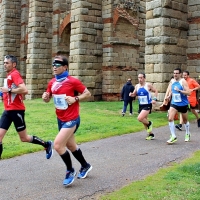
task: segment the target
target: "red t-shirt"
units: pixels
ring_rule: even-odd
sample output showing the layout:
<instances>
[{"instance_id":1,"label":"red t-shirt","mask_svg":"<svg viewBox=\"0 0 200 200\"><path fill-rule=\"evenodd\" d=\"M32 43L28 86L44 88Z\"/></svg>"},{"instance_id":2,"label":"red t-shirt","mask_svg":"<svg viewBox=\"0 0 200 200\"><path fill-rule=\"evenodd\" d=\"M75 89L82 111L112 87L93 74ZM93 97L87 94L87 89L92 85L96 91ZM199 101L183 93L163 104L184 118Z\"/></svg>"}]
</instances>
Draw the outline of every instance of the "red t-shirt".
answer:
<instances>
[{"instance_id":1,"label":"red t-shirt","mask_svg":"<svg viewBox=\"0 0 200 200\"><path fill-rule=\"evenodd\" d=\"M189 103L194 107L198 104L197 98L196 95L196 91L192 91L190 96L188 96ZM195 80L191 78L187 78L186 80L188 84L189 88L189 89L193 89L199 86L199 84Z\"/></svg>"},{"instance_id":2,"label":"red t-shirt","mask_svg":"<svg viewBox=\"0 0 200 200\"><path fill-rule=\"evenodd\" d=\"M61 94L65 94L67 96L71 96L73 97L77 95L76 93L83 93L86 88L81 82L81 81L71 76L68 76L66 79L61 82L57 82L55 78L52 79L49 83L47 88L47 92L50 93L50 96L55 95ZM68 105L68 108L65 110L61 110L56 108L56 114L59 120L60 119L62 121L67 122L65 121L75 120L79 115L79 102L77 101L71 105Z\"/></svg>"},{"instance_id":3,"label":"red t-shirt","mask_svg":"<svg viewBox=\"0 0 200 200\"><path fill-rule=\"evenodd\" d=\"M25 106L23 102L23 96L22 94L8 93L3 93L3 98L4 106L5 110L25 110ZM9 73L7 75L7 80L5 80L7 84L7 87L5 84L5 87L12 88L17 88L19 84L25 83L24 82L19 72L15 69L14 69Z\"/></svg>"}]
</instances>

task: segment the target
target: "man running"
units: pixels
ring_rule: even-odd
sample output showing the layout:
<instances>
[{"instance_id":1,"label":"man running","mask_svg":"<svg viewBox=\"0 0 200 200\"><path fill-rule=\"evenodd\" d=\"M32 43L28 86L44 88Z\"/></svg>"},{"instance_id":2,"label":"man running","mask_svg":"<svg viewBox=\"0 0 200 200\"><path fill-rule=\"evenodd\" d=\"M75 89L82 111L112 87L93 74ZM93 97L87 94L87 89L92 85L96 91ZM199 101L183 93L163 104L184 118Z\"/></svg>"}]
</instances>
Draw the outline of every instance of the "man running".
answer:
<instances>
[{"instance_id":1,"label":"man running","mask_svg":"<svg viewBox=\"0 0 200 200\"><path fill-rule=\"evenodd\" d=\"M182 77L187 81L189 88L191 92L190 96L188 96L188 100L190 105L190 109L191 111L195 116L197 120L197 126L200 127L200 119L198 114L195 109L198 104L198 102L196 92L200 89L200 85L197 82L197 81L191 78L190 79L189 72L190 71L183 71L183 73ZM177 124L175 127L179 130L181 131L182 129L183 120L180 114L180 124Z\"/></svg>"},{"instance_id":2,"label":"man running","mask_svg":"<svg viewBox=\"0 0 200 200\"><path fill-rule=\"evenodd\" d=\"M139 83L135 86L135 91L134 89L133 93L128 94L132 97L138 96L139 104L139 108L138 112L139 114L137 119L142 123L147 131L148 135L147 134L146 140L150 140L154 139L154 135L152 132L152 127L153 123L152 121L148 121L148 116L151 112L152 108L152 104L155 104L157 100L158 91L152 85L152 84L146 82L146 75L143 73L139 73L138 75L138 79ZM151 97L151 92L154 92L154 95L153 100Z\"/></svg>"},{"instance_id":3,"label":"man running","mask_svg":"<svg viewBox=\"0 0 200 200\"><path fill-rule=\"evenodd\" d=\"M190 139L189 125L188 116L188 100L187 95L190 95L191 92L185 79L181 78L181 70L180 68L176 68L175 70L174 68L174 79L172 79L167 89L167 90L171 96L171 103L169 111L168 122L169 120L170 135L170 139L166 142L169 144L171 144L177 141L177 138L175 134L174 118L177 112L178 112L181 114L186 131L185 138L185 142L188 142Z\"/></svg>"}]
</instances>

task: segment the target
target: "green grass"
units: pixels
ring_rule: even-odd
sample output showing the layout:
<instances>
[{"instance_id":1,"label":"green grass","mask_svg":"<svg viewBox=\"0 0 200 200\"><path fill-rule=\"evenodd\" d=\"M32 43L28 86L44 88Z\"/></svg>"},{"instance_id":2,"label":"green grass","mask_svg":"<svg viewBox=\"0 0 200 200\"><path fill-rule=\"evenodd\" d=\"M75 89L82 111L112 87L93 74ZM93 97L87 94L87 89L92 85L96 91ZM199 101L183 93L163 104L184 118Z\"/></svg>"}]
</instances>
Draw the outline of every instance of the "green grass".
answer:
<instances>
[{"instance_id":1,"label":"green grass","mask_svg":"<svg viewBox=\"0 0 200 200\"><path fill-rule=\"evenodd\" d=\"M197 151L192 158L187 159L179 164L175 163L172 166L159 170L156 174L149 176L143 180L134 182L130 185L126 186L119 190L107 195L101 197L100 200L160 200L200 200L200 163L199 159L200 155L200 151Z\"/></svg>"},{"instance_id":2,"label":"green grass","mask_svg":"<svg viewBox=\"0 0 200 200\"><path fill-rule=\"evenodd\" d=\"M200 164L199 160L200 152L196 152L192 158L188 159L179 165L175 163L173 166L160 170L154 175L148 177L144 180L135 182L113 193L100 197L103 200L152 200L165 200L163 199L172 200L198 200L200 195L199 185L200 187ZM137 111L138 105L134 102L134 111L135 113L132 117L127 114L124 118L121 115L122 106L123 102L81 102L81 125L76 134L77 143L81 143L119 135L132 133L140 131L144 129L143 125L137 121ZM25 101L26 109L26 122L28 133L31 135L36 135L45 140L54 140L54 139L58 132L54 106L52 102L46 104L41 99L29 100ZM2 158L5 159L24 154L43 150L43 147L36 145L20 142L18 135L12 125L11 127L5 136L3 141L4 147ZM160 127L168 124L166 112L153 112L149 117L150 120L154 121L154 127ZM195 118L193 114L189 112L189 119L194 120ZM3 106L1 103L0 107L3 112Z\"/></svg>"},{"instance_id":3,"label":"green grass","mask_svg":"<svg viewBox=\"0 0 200 200\"><path fill-rule=\"evenodd\" d=\"M135 114L132 116L127 115L124 117L121 116L122 104L124 103L119 101L117 102L81 102L80 112L81 114L81 125L78 130L76 136L77 143L81 143L119 135L131 133L140 131L144 129L143 125L137 121L137 111L138 107L137 100L134 104L134 110ZM41 98L34 100L25 100L26 109L26 113L25 117L27 128L28 134L32 135L36 135L41 138L45 140L54 140L55 136L56 136L58 131L57 124L53 102L48 103L44 103ZM3 141L4 149L2 156L3 159L10 158L15 156L33 152L43 150L43 147L27 143L22 143L19 139L18 135L15 130L13 124L5 136ZM154 121L154 127L158 127L163 126L168 124L166 114L166 112L154 112L148 116L150 120ZM194 119L194 117L190 112L190 119ZM1 104L0 107L3 111L3 104Z\"/></svg>"}]
</instances>

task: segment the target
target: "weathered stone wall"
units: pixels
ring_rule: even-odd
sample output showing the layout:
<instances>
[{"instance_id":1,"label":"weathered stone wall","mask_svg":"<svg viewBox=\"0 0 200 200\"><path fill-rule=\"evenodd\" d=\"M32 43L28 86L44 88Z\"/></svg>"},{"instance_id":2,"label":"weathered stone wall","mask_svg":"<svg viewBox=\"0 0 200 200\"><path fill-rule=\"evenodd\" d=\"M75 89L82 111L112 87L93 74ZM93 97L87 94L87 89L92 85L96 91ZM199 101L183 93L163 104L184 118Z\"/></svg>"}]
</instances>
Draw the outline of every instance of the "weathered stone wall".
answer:
<instances>
[{"instance_id":1,"label":"weathered stone wall","mask_svg":"<svg viewBox=\"0 0 200 200\"><path fill-rule=\"evenodd\" d=\"M28 36L27 32L28 28L27 29L28 25L29 9L29 1L27 0L22 0L21 3L21 30L20 47L20 64L19 66L21 74L25 80L26 78L26 64L27 52ZM14 54L15 56L15 53Z\"/></svg>"},{"instance_id":2,"label":"weathered stone wall","mask_svg":"<svg viewBox=\"0 0 200 200\"><path fill-rule=\"evenodd\" d=\"M12 1L0 1L0 8L1 6L0 13L0 44L1 48L0 55L0 62L2 63L2 67L0 69L0 83L2 84L5 77L4 69L3 68L3 64L4 56L7 54L11 54L16 55L19 59L20 55L20 38L21 34L20 17L20 6L21 1L19 0L16 0ZM20 62L18 62L18 66L20 66Z\"/></svg>"},{"instance_id":3,"label":"weathered stone wall","mask_svg":"<svg viewBox=\"0 0 200 200\"><path fill-rule=\"evenodd\" d=\"M1 47L0 56L0 61L3 62L3 56L7 54L12 54L16 55L19 61L18 68L26 81L29 92L27 96L28 99L40 97L42 93L45 89L48 81L52 78L52 59L57 54L65 54L69 59L69 73L74 76L81 79L93 94L90 100L119 100L120 91L129 76L133 79L133 84L137 84L137 74L144 71L147 75L147 81L152 82L159 91L159 99L162 101L169 81L172 75L174 68L179 67L189 70L192 77L197 78L200 74L200 46L199 42L200 36L200 2L195 0L132 0L128 1L118 0L45 0L41 1L37 0L4 0L0 2L1 9L0 12L0 43ZM0 70L0 82L2 85L5 75L2 67Z\"/></svg>"},{"instance_id":4,"label":"weathered stone wall","mask_svg":"<svg viewBox=\"0 0 200 200\"><path fill-rule=\"evenodd\" d=\"M200 1L193 0L189 0L188 3L188 20L189 24L188 39L187 59L187 68L190 73L190 76L194 78L200 78L199 75L200 77Z\"/></svg>"},{"instance_id":5,"label":"weathered stone wall","mask_svg":"<svg viewBox=\"0 0 200 200\"><path fill-rule=\"evenodd\" d=\"M50 63L51 63L52 55L52 6L53 0L40 1L34 0L29 0L29 17L27 34L28 34L27 56L26 63L26 83L29 93L26 97L31 99L41 97L41 93L44 91L44 87L46 87L47 81L52 77L51 72L52 69Z\"/></svg>"},{"instance_id":6,"label":"weathered stone wall","mask_svg":"<svg viewBox=\"0 0 200 200\"><path fill-rule=\"evenodd\" d=\"M112 1L102 0L102 15L104 24L103 35L103 64L102 68L103 72L102 96L103 100L118 100L120 91L129 76L133 79L133 84L135 84L137 79L137 70L144 70L144 38L145 20L143 11L145 10L143 1L134 1L127 7L120 1Z\"/></svg>"},{"instance_id":7,"label":"weathered stone wall","mask_svg":"<svg viewBox=\"0 0 200 200\"><path fill-rule=\"evenodd\" d=\"M168 83L170 79L173 74L173 69L179 67L186 70L187 58L186 52L187 48L187 33L188 29L187 14L187 0L183 1L177 0L162 0L152 1L148 0L146 6L147 13L146 14L146 30L145 37L146 35L145 62L145 71L147 76L147 80L154 83L155 87L159 90L159 94L158 99L163 100Z\"/></svg>"},{"instance_id":8,"label":"weathered stone wall","mask_svg":"<svg viewBox=\"0 0 200 200\"><path fill-rule=\"evenodd\" d=\"M101 99L102 91L102 32L103 28L102 19L102 0L88 0L86 1L73 1L71 9L71 25L70 48L70 55L69 60L70 62L69 71L71 75L75 76L84 82L84 83L90 90L92 94L91 100L97 100Z\"/></svg>"}]
</instances>

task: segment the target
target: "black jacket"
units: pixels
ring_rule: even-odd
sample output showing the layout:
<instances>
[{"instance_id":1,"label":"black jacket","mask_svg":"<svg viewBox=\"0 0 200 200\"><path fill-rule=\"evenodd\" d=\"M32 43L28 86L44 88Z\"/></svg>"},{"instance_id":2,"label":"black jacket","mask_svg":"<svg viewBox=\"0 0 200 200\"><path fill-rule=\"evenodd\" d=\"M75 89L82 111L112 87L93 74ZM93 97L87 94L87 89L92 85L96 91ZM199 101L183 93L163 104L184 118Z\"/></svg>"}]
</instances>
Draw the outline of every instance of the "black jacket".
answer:
<instances>
[{"instance_id":1,"label":"black jacket","mask_svg":"<svg viewBox=\"0 0 200 200\"><path fill-rule=\"evenodd\" d=\"M129 80L123 87L121 93L121 97L123 100L124 101L133 101L131 100L135 99L135 97L131 97L130 98L129 93L134 91L135 88Z\"/></svg>"}]
</instances>

